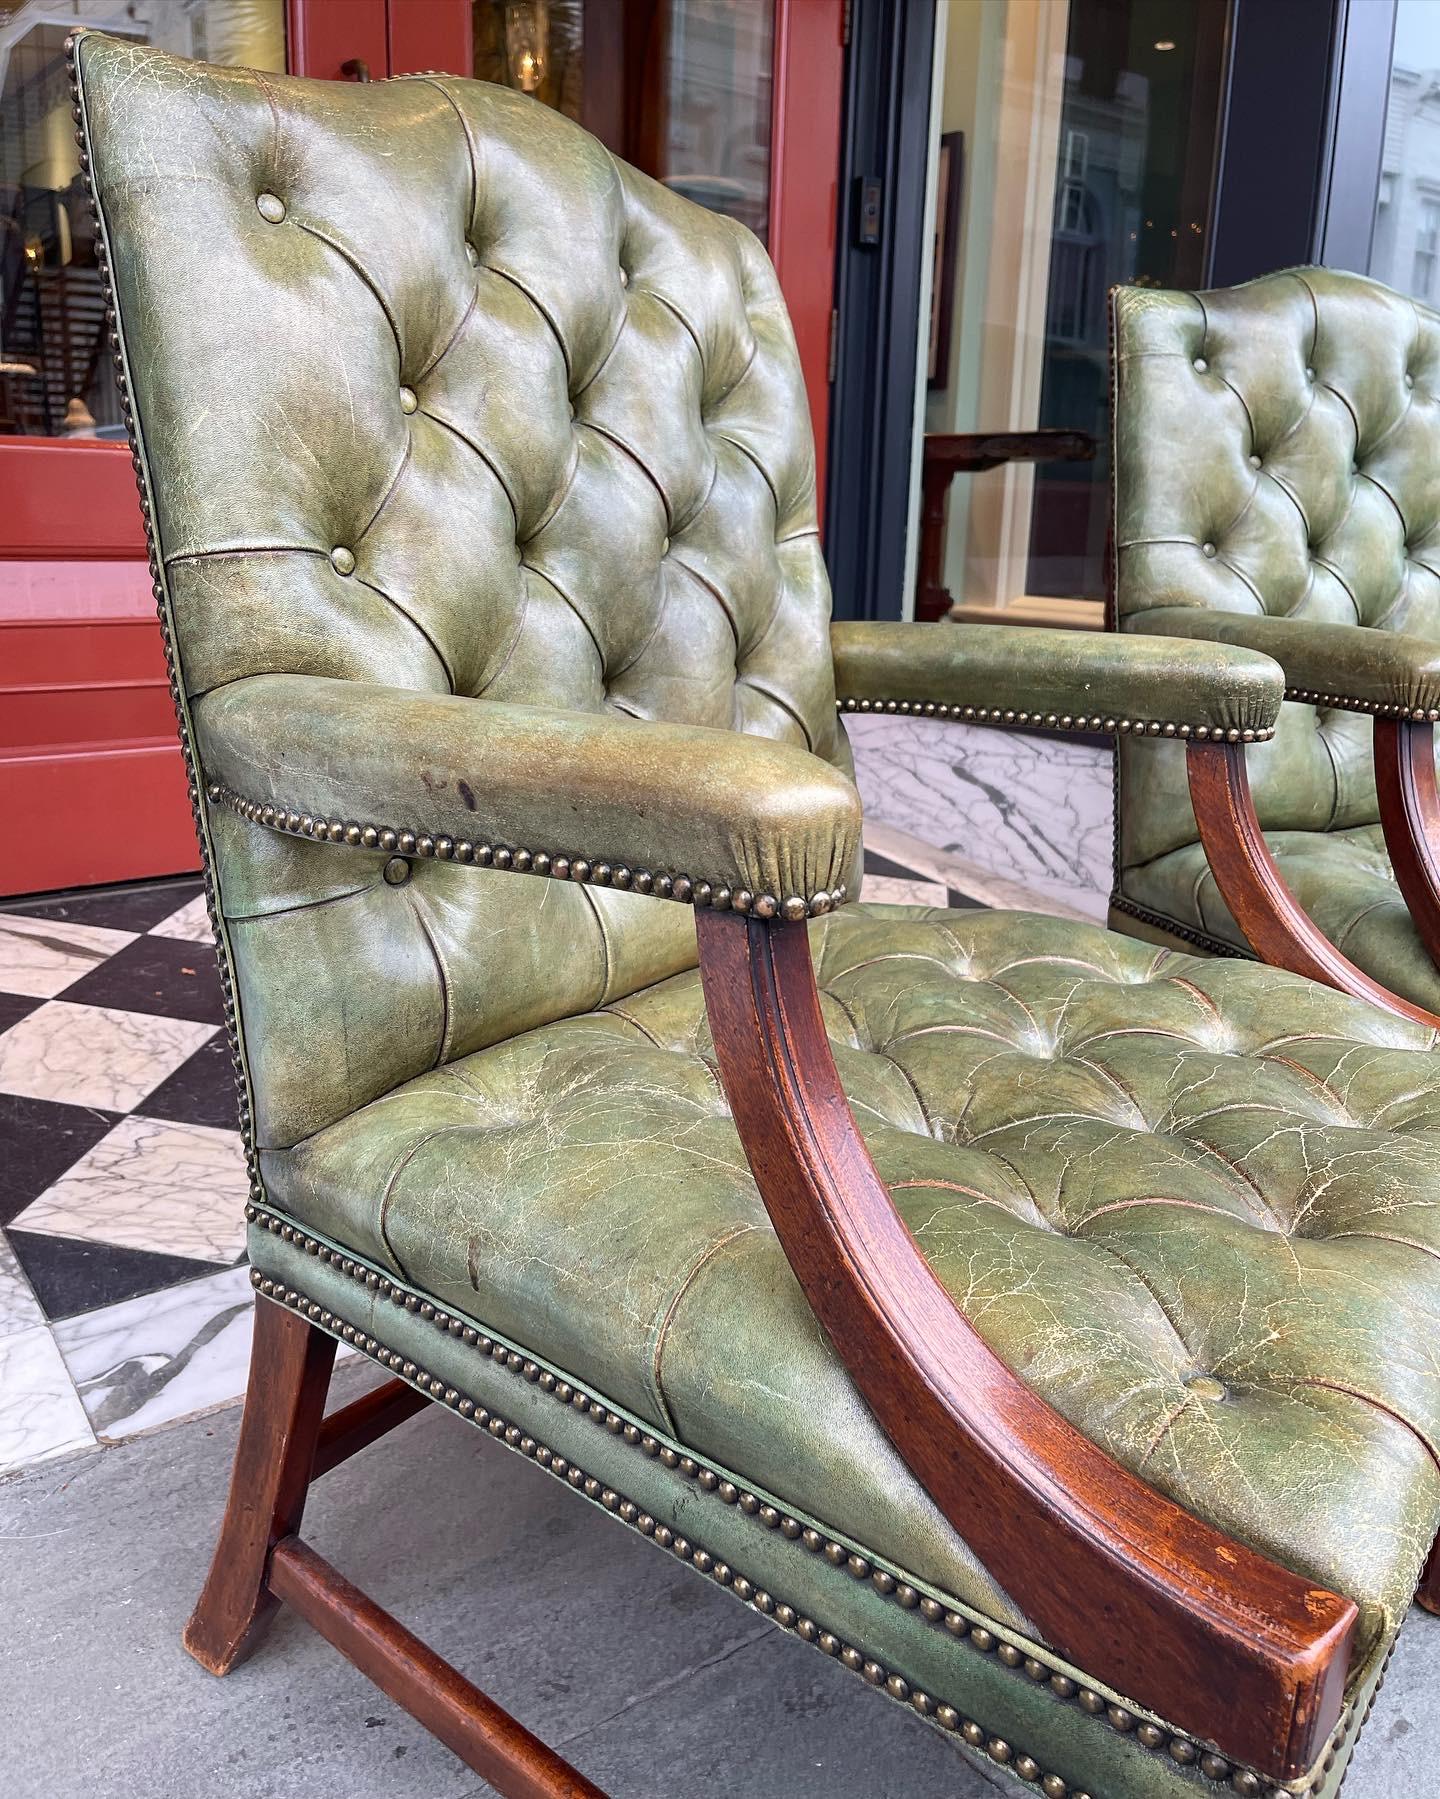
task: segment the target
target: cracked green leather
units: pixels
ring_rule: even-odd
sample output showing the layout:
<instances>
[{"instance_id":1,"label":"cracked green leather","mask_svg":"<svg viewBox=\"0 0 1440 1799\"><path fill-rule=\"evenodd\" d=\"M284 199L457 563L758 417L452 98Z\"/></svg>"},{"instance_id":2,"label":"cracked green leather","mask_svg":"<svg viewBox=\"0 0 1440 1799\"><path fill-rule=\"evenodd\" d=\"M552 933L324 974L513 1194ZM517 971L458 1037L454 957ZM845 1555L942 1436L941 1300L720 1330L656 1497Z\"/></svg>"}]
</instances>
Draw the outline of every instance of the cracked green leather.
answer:
<instances>
[{"instance_id":1,"label":"cracked green leather","mask_svg":"<svg viewBox=\"0 0 1440 1799\"><path fill-rule=\"evenodd\" d=\"M1106 1799L1217 1799L1235 1789L1171 1758L1164 1743L1151 1746L1083 1707L1066 1683L1163 1725L1164 1721L1087 1671L1083 1644L1070 1662L1035 1641L1001 1597L994 1610L972 1603L877 1549L872 1534L843 1534L712 1455L703 1465L793 1521L788 1531L762 1511L729 1499L654 1453L658 1444L683 1457L687 1446L630 1416L612 1396L593 1386L580 1389L625 1421L621 1432L535 1380L531 1353L486 1327L507 1352L506 1362L368 1285L369 1265L344 1257L359 1278L296 1243L264 1229L251 1232L253 1266L388 1346L392 1354L465 1393L507 1427L491 1440L571 1481L576 1467L597 1487L571 1486L619 1528L629 1522L621 1504L640 1508L634 1528L649 1536L662 1524L725 1564L734 1586L742 1576L770 1596L781 1628L797 1629L779 1611L784 1605L832 1635L826 1654L847 1644L926 1695L981 1723L987 1740L998 1738L1065 1782L1071 1794ZM1386 1653L1383 1639L1356 1674L1333 1767L1309 1792L1327 1799L1335 1794ZM859 1555L897 1582L893 1592L863 1579L792 1533L800 1526ZM1034 1794L1036 1783L1007 1780L1008 1769L980 1752L971 1757L1002 1790ZM990 1633L984 1649L964 1631L967 1625ZM1031 1658L1041 1657L1052 1678L1036 1679ZM970 1753L964 1740L950 1737L961 1753ZM573 1371L551 1370L573 1383Z\"/></svg>"},{"instance_id":2,"label":"cracked green leather","mask_svg":"<svg viewBox=\"0 0 1440 1799\"><path fill-rule=\"evenodd\" d=\"M913 912L860 905L810 927L823 1006L842 1081L881 1176L943 1283L997 1354L1109 1453L1186 1506L1361 1605L1367 1643L1403 1615L1440 1515L1440 1211L1434 1200L1440 1097L1434 1033L1278 971L1178 955L1072 922L1026 915ZM556 1022L422 1076L294 1148L262 1156L267 1189L284 1212L603 1389L631 1412L981 1607L994 1610L1004 1570L986 1576L913 1481L862 1403L792 1277L744 1158L720 1084L697 974L689 971L586 1016Z\"/></svg>"},{"instance_id":3,"label":"cracked green leather","mask_svg":"<svg viewBox=\"0 0 1440 1799\"><path fill-rule=\"evenodd\" d=\"M1355 702L1362 707L1385 713L1431 713L1440 710L1440 644L1398 631L1293 618L1203 611L1192 606L1147 611L1145 622L1147 633L1238 645L1267 654L1283 666L1287 687Z\"/></svg>"},{"instance_id":4,"label":"cracked green leather","mask_svg":"<svg viewBox=\"0 0 1440 1799\"><path fill-rule=\"evenodd\" d=\"M717 764L785 752L830 806L850 769L836 704L803 387L774 273L753 238L625 169L569 122L514 93L444 77L357 87L208 69L87 33L78 52L83 127L117 293L121 347L185 731L199 725L202 752L281 779L296 769L418 796L453 713L533 707L546 743L577 713L634 744L624 792L662 794L674 771L644 766L680 733L739 732ZM898 1204L958 1302L1018 1372L1115 1455L1195 1509L1361 1602L1367 1646L1352 1678L1369 1679L1439 1518L1433 1182L1440 1095L1428 1033L1284 974L1170 956L1071 921L857 908L814 927L820 978L846 1092ZM746 1167L714 1068L685 907L430 858L389 882L384 850L284 836L218 805L200 814L264 1203L494 1327L819 1519L1014 1623L1001 1569L985 1571L914 1485L859 1400L791 1276ZM1041 1729L1063 1756L1112 1738L1072 1706ZM277 1267L294 1244L254 1228L255 1268ZM271 695L261 742L210 721L259 720L246 695ZM719 769L684 804L727 784Z\"/></svg>"},{"instance_id":5,"label":"cracked green leather","mask_svg":"<svg viewBox=\"0 0 1440 1799\"><path fill-rule=\"evenodd\" d=\"M1187 610L1198 638L1220 632L1277 657L1293 690L1348 695L1362 702L1433 706L1440 687L1440 520L1433 475L1440 458L1440 316L1364 277L1315 268L1272 274L1242 286L1198 293L1118 288L1113 306L1115 614L1122 631L1180 630ZM1379 837L1370 716L1336 707L1286 702L1274 740L1246 753L1257 814L1285 877L1312 916L1361 968L1403 996L1434 1009L1440 980L1407 916ZM1243 941L1204 874L1180 748L1120 745L1117 770L1116 892L1171 927L1234 943Z\"/></svg>"},{"instance_id":6,"label":"cracked green leather","mask_svg":"<svg viewBox=\"0 0 1440 1799\"><path fill-rule=\"evenodd\" d=\"M842 621L830 627L837 695L841 700L922 702L1066 718L1104 716L1113 721L1151 721L1210 732L1268 733L1279 714L1285 683L1281 668L1267 655L1222 644L1180 643L1164 638L1123 638L1039 627L1017 641L1013 626L978 625L934 631L920 624Z\"/></svg>"},{"instance_id":7,"label":"cracked green leather","mask_svg":"<svg viewBox=\"0 0 1440 1799\"><path fill-rule=\"evenodd\" d=\"M496 702L478 705L464 696L417 694L382 685L304 675L266 675L229 684L195 703L196 732L207 774L234 792L280 808L387 824L462 840L474 839L621 866L628 886L634 869L679 874L753 894L808 897L843 885L860 849L860 801L852 780L801 748L731 731Z\"/></svg>"}]
</instances>

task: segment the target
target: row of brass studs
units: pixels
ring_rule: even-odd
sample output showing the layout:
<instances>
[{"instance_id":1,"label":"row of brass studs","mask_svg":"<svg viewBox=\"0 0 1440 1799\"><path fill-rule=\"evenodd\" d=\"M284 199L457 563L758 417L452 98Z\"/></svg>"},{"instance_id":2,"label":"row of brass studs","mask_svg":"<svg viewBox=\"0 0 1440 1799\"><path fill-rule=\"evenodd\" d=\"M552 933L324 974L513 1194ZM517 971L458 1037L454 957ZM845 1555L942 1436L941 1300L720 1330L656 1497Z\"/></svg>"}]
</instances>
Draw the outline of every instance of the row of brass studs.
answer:
<instances>
[{"instance_id":1,"label":"row of brass studs","mask_svg":"<svg viewBox=\"0 0 1440 1799\"><path fill-rule=\"evenodd\" d=\"M398 854L514 871L643 894L687 904L794 922L826 914L845 902L849 894L846 884L808 896L777 897L681 874L656 873L619 863L453 838L449 836L327 818L281 806L250 800L213 781L207 788L209 798L247 820L287 834Z\"/></svg>"},{"instance_id":2,"label":"row of brass studs","mask_svg":"<svg viewBox=\"0 0 1440 1799\"><path fill-rule=\"evenodd\" d=\"M1408 706L1402 703L1387 703L1373 702L1346 695L1321 692L1296 688L1287 688L1285 694L1286 700L1306 703L1321 707L1368 713L1378 717L1396 718L1419 723L1440 723L1440 709Z\"/></svg>"},{"instance_id":3,"label":"row of brass studs","mask_svg":"<svg viewBox=\"0 0 1440 1799\"><path fill-rule=\"evenodd\" d=\"M1171 919L1139 904L1117 890L1110 895L1110 906L1192 944L1214 956L1235 959L1251 959L1247 952L1212 936L1195 927Z\"/></svg>"},{"instance_id":4,"label":"row of brass studs","mask_svg":"<svg viewBox=\"0 0 1440 1799\"><path fill-rule=\"evenodd\" d=\"M1122 718L1111 715L1078 715L922 701L848 698L835 702L840 712L917 716L1054 730L1171 738L1183 740L1247 743L1268 741L1274 734L1274 727L1249 729L1197 726L1166 721Z\"/></svg>"},{"instance_id":5,"label":"row of brass studs","mask_svg":"<svg viewBox=\"0 0 1440 1799\"><path fill-rule=\"evenodd\" d=\"M209 915L216 940L224 1016L238 1101L238 1114L251 1195L258 1200L264 1192L253 1132L249 1085L240 1049L237 1002L201 805L198 764L190 731L166 600L152 510L140 452L137 426L120 339L116 290L108 252L108 241L94 189L78 84L77 34L69 34L64 45L81 182L93 225L95 256L105 289L105 318L144 527L151 587L160 625L170 691L187 774L187 791L202 858L202 870Z\"/></svg>"},{"instance_id":6,"label":"row of brass studs","mask_svg":"<svg viewBox=\"0 0 1440 1799\"><path fill-rule=\"evenodd\" d=\"M499 1415L460 1395L458 1391L297 1290L252 1270L252 1283L260 1293L332 1331L406 1380L588 1497L683 1561L735 1592L742 1601L917 1712L1037 1787L1050 1799L1092 1799L1088 1793L1072 1787L1059 1775L1048 1773L1033 1758L946 1703L937 1700L748 1579L720 1559L642 1510L638 1505ZM686 1474L688 1463L703 1482L703 1473L687 1458L657 1447L661 1459ZM560 1381L553 1387L558 1398L564 1388L579 1410L599 1406ZM496 1360L508 1360L511 1353L493 1344ZM545 1378L539 1369L530 1378Z\"/></svg>"},{"instance_id":7,"label":"row of brass studs","mask_svg":"<svg viewBox=\"0 0 1440 1799\"><path fill-rule=\"evenodd\" d=\"M1233 1767L1224 1757L1131 1712L1001 1638L983 1625L971 1625L964 1617L840 1543L805 1525L692 1457L662 1443L590 1395L487 1334L358 1261L344 1255L273 1214L253 1205L246 1207L247 1220L331 1266L372 1293L412 1313L552 1395L558 1401L586 1415L631 1446L745 1513L766 1529L775 1530L858 1580L868 1580L876 1591L982 1653L994 1655L1005 1667L1022 1672L1038 1685L1043 1684L1060 1700L1074 1700L1081 1709L1122 1734L1132 1734L1140 1745L1183 1766L1196 1765L1210 1780L1229 1783L1245 1799L1257 1799L1275 1789L1251 1770ZM252 1270L252 1278L263 1294L296 1305L324 1328L330 1328L433 1396L515 1446L523 1444L518 1427L489 1423L483 1409L366 1333L288 1289L283 1281L271 1281ZM752 1600L752 1584L739 1577L732 1580L728 1573L721 1578L743 1599ZM895 1691L897 1676L876 1682L930 1714L911 1694ZM942 1716L955 1708L934 1706L934 1714L947 1729L960 1728ZM1333 1750L1321 1773L1321 1782L1335 1760ZM971 1744L984 1747L988 1741L983 1732ZM1062 1783L1053 1790L1062 1797L1067 1790ZM863 1659L846 1663L863 1670ZM775 1607L775 1614L784 1624L783 1609ZM806 1639L823 1642L823 1632ZM602 1501L633 1523L619 1506L612 1507ZM697 1555L696 1565L709 1572Z\"/></svg>"}]
</instances>

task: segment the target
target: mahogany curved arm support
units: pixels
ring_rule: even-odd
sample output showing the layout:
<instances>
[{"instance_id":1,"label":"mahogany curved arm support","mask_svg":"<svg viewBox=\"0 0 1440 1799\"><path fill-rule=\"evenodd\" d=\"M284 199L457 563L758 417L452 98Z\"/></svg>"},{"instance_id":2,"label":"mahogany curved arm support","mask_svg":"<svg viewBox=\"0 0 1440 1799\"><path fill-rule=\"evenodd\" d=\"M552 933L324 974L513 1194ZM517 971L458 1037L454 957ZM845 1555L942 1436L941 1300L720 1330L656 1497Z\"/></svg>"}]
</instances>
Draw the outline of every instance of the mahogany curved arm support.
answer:
<instances>
[{"instance_id":1,"label":"mahogany curved arm support","mask_svg":"<svg viewBox=\"0 0 1440 1799\"><path fill-rule=\"evenodd\" d=\"M824 1329L872 1412L928 1495L1054 1647L1167 1721L1279 1780L1297 1777L1318 1758L1339 1717L1357 1608L1207 1525L1123 1469L1020 1380L985 1344L935 1277L871 1162L838 1077L820 1011L806 929L721 912L696 914L701 976L723 1084L757 1185L788 1260Z\"/></svg>"},{"instance_id":2,"label":"mahogany curved arm support","mask_svg":"<svg viewBox=\"0 0 1440 1799\"><path fill-rule=\"evenodd\" d=\"M1306 976L1432 1029L1440 1028L1440 1018L1385 988L1355 965L1329 941L1299 905L1284 880L1258 822L1250 790L1243 745L1191 742L1186 749L1189 789L1202 844L1217 887L1248 942L1263 962Z\"/></svg>"},{"instance_id":3,"label":"mahogany curved arm support","mask_svg":"<svg viewBox=\"0 0 1440 1799\"><path fill-rule=\"evenodd\" d=\"M1394 873L1412 918L1432 961L1440 968L1440 866L1435 849L1440 843L1440 791L1437 787L1433 724L1376 716L1373 727L1374 761L1381 825Z\"/></svg>"}]
</instances>

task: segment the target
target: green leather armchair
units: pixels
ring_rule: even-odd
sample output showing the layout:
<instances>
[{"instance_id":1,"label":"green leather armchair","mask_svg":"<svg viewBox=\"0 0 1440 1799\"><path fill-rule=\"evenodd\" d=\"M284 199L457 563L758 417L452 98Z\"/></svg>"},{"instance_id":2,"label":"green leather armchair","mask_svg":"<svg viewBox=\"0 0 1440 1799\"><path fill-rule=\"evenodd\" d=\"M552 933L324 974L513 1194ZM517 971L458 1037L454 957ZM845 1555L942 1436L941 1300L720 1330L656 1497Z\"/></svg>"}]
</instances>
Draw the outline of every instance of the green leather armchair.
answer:
<instances>
[{"instance_id":1,"label":"green leather armchair","mask_svg":"<svg viewBox=\"0 0 1440 1799\"><path fill-rule=\"evenodd\" d=\"M307 1487L424 1404L451 1412L913 1712L997 1777L1054 1799L1334 1790L1440 1524L1440 1228L1432 1199L1440 1110L1436 1031L1277 971L1187 956L1069 921L859 905L860 812L842 729L845 710L879 708L1183 739L1204 769L1271 735L1283 680L1270 658L1235 646L829 623L805 399L782 298L756 240L615 162L575 125L514 92L434 75L354 87L203 67L87 32L73 41L77 125L114 297L117 353L225 983L250 1167L256 1346L228 1510L186 1645L215 1674L248 1652L276 1603L290 1604L505 1795L594 1794L597 1789L337 1573L299 1535ZM345 1409L322 1415L337 1340L394 1377Z\"/></svg>"},{"instance_id":2,"label":"green leather armchair","mask_svg":"<svg viewBox=\"0 0 1440 1799\"><path fill-rule=\"evenodd\" d=\"M1249 758L1249 795L1229 795L1246 817L1237 821L1218 797L1192 811L1180 757L1118 755L1116 867L1111 923L1157 941L1260 956L1390 1004L1394 995L1430 1016L1440 1013L1440 805L1437 801L1433 727L1440 714L1440 318L1365 277L1315 268L1273 274L1240 287L1201 294L1118 288L1112 296L1115 430L1113 622L1121 629L1248 646L1276 658L1286 671L1286 702L1274 740Z\"/></svg>"}]
</instances>

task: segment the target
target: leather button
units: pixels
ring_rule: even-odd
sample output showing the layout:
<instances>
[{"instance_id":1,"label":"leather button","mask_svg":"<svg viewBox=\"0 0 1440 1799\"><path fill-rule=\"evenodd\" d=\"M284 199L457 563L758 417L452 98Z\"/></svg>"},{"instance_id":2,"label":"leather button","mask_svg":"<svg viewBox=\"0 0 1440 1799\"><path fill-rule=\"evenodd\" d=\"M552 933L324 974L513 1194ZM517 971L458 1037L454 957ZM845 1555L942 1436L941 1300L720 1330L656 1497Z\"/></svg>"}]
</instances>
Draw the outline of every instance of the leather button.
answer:
<instances>
[{"instance_id":1,"label":"leather button","mask_svg":"<svg viewBox=\"0 0 1440 1799\"><path fill-rule=\"evenodd\" d=\"M1413 375L1407 372L1404 378L1404 383L1407 389L1413 389L1415 383Z\"/></svg>"},{"instance_id":2,"label":"leather button","mask_svg":"<svg viewBox=\"0 0 1440 1799\"><path fill-rule=\"evenodd\" d=\"M1203 555L1212 559L1217 555L1217 546L1212 542L1207 541L1201 545Z\"/></svg>"},{"instance_id":3,"label":"leather button","mask_svg":"<svg viewBox=\"0 0 1440 1799\"><path fill-rule=\"evenodd\" d=\"M413 389L407 386L402 386L399 391L399 401L402 412L406 414L412 414L418 409L418 398Z\"/></svg>"},{"instance_id":4,"label":"leather button","mask_svg":"<svg viewBox=\"0 0 1440 1799\"><path fill-rule=\"evenodd\" d=\"M272 224L282 222L286 215L286 207L279 197L270 192L263 192L257 196L256 205L262 217Z\"/></svg>"},{"instance_id":5,"label":"leather button","mask_svg":"<svg viewBox=\"0 0 1440 1799\"><path fill-rule=\"evenodd\" d=\"M383 878L389 885L396 886L405 884L411 877L411 864L404 856L391 856L383 866Z\"/></svg>"},{"instance_id":6,"label":"leather button","mask_svg":"<svg viewBox=\"0 0 1440 1799\"><path fill-rule=\"evenodd\" d=\"M1219 1402L1229 1398L1229 1391L1224 1383L1212 1375L1196 1375L1185 1382L1188 1391L1196 1398L1212 1402Z\"/></svg>"},{"instance_id":7,"label":"leather button","mask_svg":"<svg viewBox=\"0 0 1440 1799\"><path fill-rule=\"evenodd\" d=\"M622 267L619 272L619 281L622 288L629 286L629 272Z\"/></svg>"},{"instance_id":8,"label":"leather button","mask_svg":"<svg viewBox=\"0 0 1440 1799\"><path fill-rule=\"evenodd\" d=\"M1313 383L1316 377L1316 373L1313 367L1307 366L1305 370L1305 377L1307 381Z\"/></svg>"},{"instance_id":9,"label":"leather button","mask_svg":"<svg viewBox=\"0 0 1440 1799\"><path fill-rule=\"evenodd\" d=\"M1262 466L1262 459L1260 455L1252 453L1248 459L1249 465L1254 469L1260 469Z\"/></svg>"},{"instance_id":10,"label":"leather button","mask_svg":"<svg viewBox=\"0 0 1440 1799\"><path fill-rule=\"evenodd\" d=\"M671 546L671 540L668 536L663 539L661 547L661 555L664 556L669 554Z\"/></svg>"},{"instance_id":11,"label":"leather button","mask_svg":"<svg viewBox=\"0 0 1440 1799\"><path fill-rule=\"evenodd\" d=\"M475 245L467 240L465 246L465 253L468 261L472 267L478 267L480 262L479 252Z\"/></svg>"},{"instance_id":12,"label":"leather button","mask_svg":"<svg viewBox=\"0 0 1440 1799\"><path fill-rule=\"evenodd\" d=\"M337 573L343 576L348 576L352 574L356 566L356 560L352 551L344 546L336 546L330 553L330 558L332 565Z\"/></svg>"},{"instance_id":13,"label":"leather button","mask_svg":"<svg viewBox=\"0 0 1440 1799\"><path fill-rule=\"evenodd\" d=\"M1193 362L1193 366L1196 371L1202 373L1207 372L1209 366L1207 360L1202 357L1196 357Z\"/></svg>"}]
</instances>

